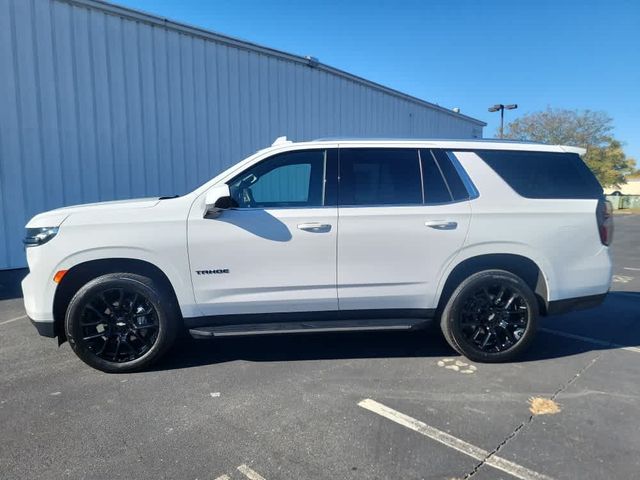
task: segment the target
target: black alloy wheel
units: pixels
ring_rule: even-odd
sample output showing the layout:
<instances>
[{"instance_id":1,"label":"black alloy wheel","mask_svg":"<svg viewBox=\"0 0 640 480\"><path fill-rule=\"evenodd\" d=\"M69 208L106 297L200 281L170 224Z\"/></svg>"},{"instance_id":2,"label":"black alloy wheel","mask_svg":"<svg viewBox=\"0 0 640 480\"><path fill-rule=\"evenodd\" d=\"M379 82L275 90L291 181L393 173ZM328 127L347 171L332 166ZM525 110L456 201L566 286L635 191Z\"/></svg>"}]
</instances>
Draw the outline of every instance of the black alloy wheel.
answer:
<instances>
[{"instance_id":1,"label":"black alloy wheel","mask_svg":"<svg viewBox=\"0 0 640 480\"><path fill-rule=\"evenodd\" d=\"M149 278L140 275L128 273L112 273L95 278L82 287L74 296L68 306L65 321L65 331L71 347L81 360L94 368L111 373L123 373L144 369L160 358L173 343L181 320L178 306L173 294Z\"/></svg>"},{"instance_id":2,"label":"black alloy wheel","mask_svg":"<svg viewBox=\"0 0 640 480\"><path fill-rule=\"evenodd\" d=\"M522 338L528 324L529 308L523 295L514 287L504 283L495 283L477 289L467 297L460 311L460 328L465 341L475 348L483 352L492 353L505 351L514 346Z\"/></svg>"},{"instance_id":3,"label":"black alloy wheel","mask_svg":"<svg viewBox=\"0 0 640 480\"><path fill-rule=\"evenodd\" d=\"M86 304L80 318L81 337L75 341L82 341L90 351L100 358L117 363L128 362L139 358L149 351L158 338L159 325L157 312L147 298L137 292L124 288L112 288L97 292Z\"/></svg>"},{"instance_id":4,"label":"black alloy wheel","mask_svg":"<svg viewBox=\"0 0 640 480\"><path fill-rule=\"evenodd\" d=\"M447 341L457 351L471 360L482 362L500 362L512 360L526 349L534 338L537 327L538 311L538 302L531 288L518 276L510 272L499 270L488 270L473 274L459 285L450 296L442 312L441 327Z\"/></svg>"}]
</instances>

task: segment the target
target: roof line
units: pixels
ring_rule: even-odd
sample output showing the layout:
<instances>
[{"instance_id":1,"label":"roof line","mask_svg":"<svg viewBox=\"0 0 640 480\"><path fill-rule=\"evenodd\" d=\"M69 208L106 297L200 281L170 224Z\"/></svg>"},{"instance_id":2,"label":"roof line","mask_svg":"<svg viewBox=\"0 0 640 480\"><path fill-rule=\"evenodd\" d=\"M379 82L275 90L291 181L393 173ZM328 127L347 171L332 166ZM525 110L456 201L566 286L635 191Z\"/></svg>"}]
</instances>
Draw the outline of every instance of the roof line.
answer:
<instances>
[{"instance_id":1,"label":"roof line","mask_svg":"<svg viewBox=\"0 0 640 480\"><path fill-rule=\"evenodd\" d=\"M548 144L539 142L518 140L498 139L454 138L388 138L366 137L362 138L352 137L326 137L310 140L282 143L271 145L277 147L294 146L314 144L330 144L347 145L354 144L358 146L369 144L414 144L418 146L425 145L435 148L447 148L455 151L476 150L510 150L525 151L529 148L533 151L546 151L560 153L575 153L582 156L586 153L586 149L582 147L558 144Z\"/></svg>"},{"instance_id":2,"label":"roof line","mask_svg":"<svg viewBox=\"0 0 640 480\"><path fill-rule=\"evenodd\" d=\"M333 137L322 137L311 140L313 142L334 141L342 141L365 142L369 141L392 142L466 142L489 143L518 144L537 145L549 145L542 142L531 141L527 140L507 139L485 138L453 138L419 137L358 137L337 136Z\"/></svg>"},{"instance_id":3,"label":"roof line","mask_svg":"<svg viewBox=\"0 0 640 480\"><path fill-rule=\"evenodd\" d=\"M377 90L413 103L433 109L460 119L474 123L485 128L487 123L475 118L468 116L402 92L328 65L297 55L289 53L230 36L218 33L199 27L175 21L142 11L106 2L102 0L53 0L104 11L109 14L124 17L154 26L160 26L212 41L228 45L239 49L252 51L272 56L318 69Z\"/></svg>"}]
</instances>

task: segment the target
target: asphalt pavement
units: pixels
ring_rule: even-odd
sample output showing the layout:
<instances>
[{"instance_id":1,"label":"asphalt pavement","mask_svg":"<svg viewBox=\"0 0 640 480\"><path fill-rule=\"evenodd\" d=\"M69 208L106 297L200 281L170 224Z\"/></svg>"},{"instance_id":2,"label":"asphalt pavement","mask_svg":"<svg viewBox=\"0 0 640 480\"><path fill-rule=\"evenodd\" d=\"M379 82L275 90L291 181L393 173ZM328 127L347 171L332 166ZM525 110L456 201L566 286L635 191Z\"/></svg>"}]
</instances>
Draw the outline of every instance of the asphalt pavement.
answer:
<instances>
[{"instance_id":1,"label":"asphalt pavement","mask_svg":"<svg viewBox=\"0 0 640 480\"><path fill-rule=\"evenodd\" d=\"M236 338L201 341L182 339L152 371L123 375L104 374L81 363L66 344L58 348L55 340L40 337L26 319L17 285L24 271L0 272L0 479L90 478L95 479L265 479L570 479L637 478L640 467L640 384L637 373L640 365L640 216L617 216L613 250L615 269L611 294L599 308L543 319L542 328L529 352L519 362L494 365L472 363L454 353L440 335L415 332L326 334Z\"/></svg>"}]
</instances>

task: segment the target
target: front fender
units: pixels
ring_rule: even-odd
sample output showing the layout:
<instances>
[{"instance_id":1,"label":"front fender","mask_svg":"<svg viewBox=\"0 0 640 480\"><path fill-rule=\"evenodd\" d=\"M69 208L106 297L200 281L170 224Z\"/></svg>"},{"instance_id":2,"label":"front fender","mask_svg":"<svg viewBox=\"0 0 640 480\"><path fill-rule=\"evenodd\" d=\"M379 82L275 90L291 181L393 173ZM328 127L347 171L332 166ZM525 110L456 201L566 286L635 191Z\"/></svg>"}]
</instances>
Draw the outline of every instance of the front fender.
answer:
<instances>
[{"instance_id":1,"label":"front fender","mask_svg":"<svg viewBox=\"0 0 640 480\"><path fill-rule=\"evenodd\" d=\"M60 270L69 270L80 264L97 260L124 259L138 260L146 262L156 267L166 275L174 290L184 317L196 316L200 314L196 306L190 279L188 265L176 265L168 258L164 258L149 250L137 247L98 247L88 249L70 254L57 263L51 275Z\"/></svg>"}]
</instances>

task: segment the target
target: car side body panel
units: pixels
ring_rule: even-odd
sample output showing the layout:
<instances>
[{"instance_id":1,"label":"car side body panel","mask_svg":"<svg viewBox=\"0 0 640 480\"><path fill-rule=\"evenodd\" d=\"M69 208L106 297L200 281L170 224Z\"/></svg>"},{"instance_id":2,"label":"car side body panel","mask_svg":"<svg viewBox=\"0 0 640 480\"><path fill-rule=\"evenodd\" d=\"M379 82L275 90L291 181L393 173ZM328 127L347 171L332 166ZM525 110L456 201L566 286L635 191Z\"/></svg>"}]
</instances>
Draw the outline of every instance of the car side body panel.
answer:
<instances>
[{"instance_id":1,"label":"car side body panel","mask_svg":"<svg viewBox=\"0 0 640 480\"><path fill-rule=\"evenodd\" d=\"M184 316L196 316L202 314L194 299L189 273L189 267L186 243L186 213L193 199L186 197L157 201L152 205L139 208L123 203L124 208L95 206L75 207L74 213L66 217L62 223L58 236L42 246L26 249L30 272L22 283L27 313L34 321L53 322L53 302L57 286L53 279L56 272L70 269L77 265L94 260L127 258L142 260L154 265L165 273L172 285ZM28 224L47 223L48 219L42 214L35 222Z\"/></svg>"},{"instance_id":2,"label":"car side body panel","mask_svg":"<svg viewBox=\"0 0 640 480\"><path fill-rule=\"evenodd\" d=\"M339 207L338 261L338 294L341 310L410 308L415 309L428 309L437 307L437 291L439 278L456 256L464 244L470 222L471 211L468 200L444 205L358 207ZM456 228L437 228L440 223L444 224L449 222L456 223Z\"/></svg>"},{"instance_id":3,"label":"car side body panel","mask_svg":"<svg viewBox=\"0 0 640 480\"><path fill-rule=\"evenodd\" d=\"M534 261L543 273L547 285L548 301L606 293L610 285L612 270L609 248L600 242L595 216L597 200L547 199L526 199L519 195L497 174L473 152L454 150L456 157L473 180L480 193L479 197L471 201L472 218L466 243L455 263L476 255L495 253L511 253L524 256Z\"/></svg>"},{"instance_id":4,"label":"car side body panel","mask_svg":"<svg viewBox=\"0 0 640 480\"><path fill-rule=\"evenodd\" d=\"M337 208L248 209L228 210L216 219L202 218L203 207L192 209L189 221L189 249L192 281L196 301L204 315L214 315L337 310L336 269ZM321 231L304 230L305 226L315 224L325 226Z\"/></svg>"}]
</instances>

